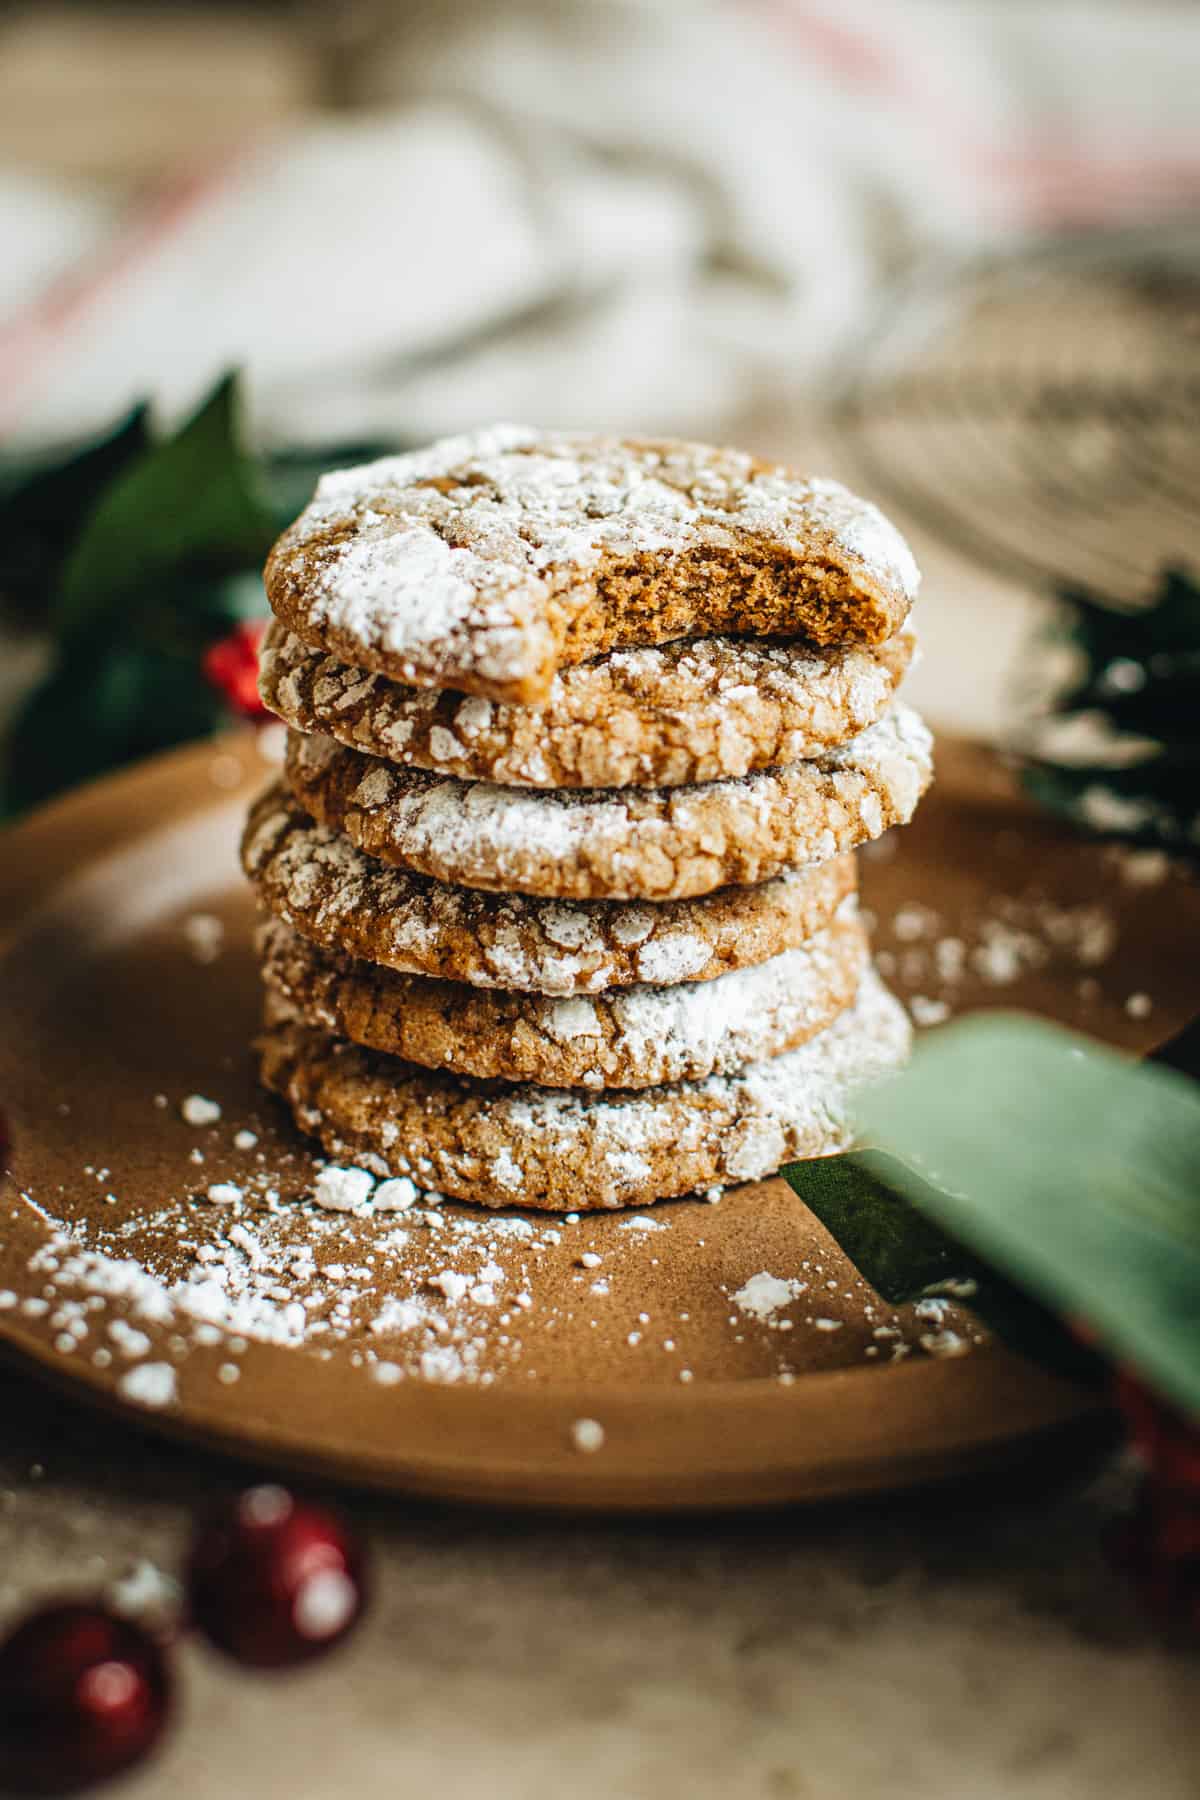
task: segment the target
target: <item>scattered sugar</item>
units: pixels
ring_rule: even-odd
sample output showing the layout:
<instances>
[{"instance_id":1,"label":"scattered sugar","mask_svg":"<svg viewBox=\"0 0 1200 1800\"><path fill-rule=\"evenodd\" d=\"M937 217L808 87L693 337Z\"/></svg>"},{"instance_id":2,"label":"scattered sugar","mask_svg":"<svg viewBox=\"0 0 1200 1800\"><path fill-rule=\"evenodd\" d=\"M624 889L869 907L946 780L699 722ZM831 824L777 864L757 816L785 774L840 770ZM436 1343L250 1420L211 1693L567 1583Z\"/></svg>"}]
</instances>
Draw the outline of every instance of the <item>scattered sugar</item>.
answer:
<instances>
[{"instance_id":1,"label":"scattered sugar","mask_svg":"<svg viewBox=\"0 0 1200 1800\"><path fill-rule=\"evenodd\" d=\"M217 960L222 951L224 939L224 925L218 916L209 913L197 912L184 919L182 928L186 943L194 960L201 964L209 964Z\"/></svg>"},{"instance_id":2,"label":"scattered sugar","mask_svg":"<svg viewBox=\"0 0 1200 1800\"><path fill-rule=\"evenodd\" d=\"M928 1354L936 1358L955 1358L969 1353L971 1347L967 1340L951 1329L944 1329L939 1331L922 1335L919 1340L920 1346Z\"/></svg>"},{"instance_id":3,"label":"scattered sugar","mask_svg":"<svg viewBox=\"0 0 1200 1800\"><path fill-rule=\"evenodd\" d=\"M909 1010L915 1023L922 1028L932 1027L945 1021L950 1015L950 1005L945 1001L918 994L910 997L908 1002Z\"/></svg>"},{"instance_id":4,"label":"scattered sugar","mask_svg":"<svg viewBox=\"0 0 1200 1800\"><path fill-rule=\"evenodd\" d=\"M163 1362L142 1363L125 1373L118 1382L118 1392L125 1398L139 1405L155 1409L167 1407L175 1401L177 1393L177 1373L171 1365Z\"/></svg>"},{"instance_id":5,"label":"scattered sugar","mask_svg":"<svg viewBox=\"0 0 1200 1800\"><path fill-rule=\"evenodd\" d=\"M763 1271L752 1277L731 1296L733 1302L743 1313L764 1321L770 1321L775 1314L804 1292L807 1284L795 1278L782 1278Z\"/></svg>"},{"instance_id":6,"label":"scattered sugar","mask_svg":"<svg viewBox=\"0 0 1200 1800\"><path fill-rule=\"evenodd\" d=\"M186 1097L181 1104L181 1115L187 1124L194 1127L200 1127L216 1123L222 1117L222 1110L219 1104L198 1094L193 1094Z\"/></svg>"},{"instance_id":7,"label":"scattered sugar","mask_svg":"<svg viewBox=\"0 0 1200 1800\"><path fill-rule=\"evenodd\" d=\"M365 1204L376 1184L376 1178L367 1170L354 1167L347 1168L330 1165L319 1172L314 1188L314 1198L318 1206L332 1211L349 1212Z\"/></svg>"},{"instance_id":8,"label":"scattered sugar","mask_svg":"<svg viewBox=\"0 0 1200 1800\"><path fill-rule=\"evenodd\" d=\"M574 1421L571 1427L571 1438L575 1449L585 1454L594 1454L602 1448L606 1440L605 1430L599 1422L590 1418L583 1418Z\"/></svg>"},{"instance_id":9,"label":"scattered sugar","mask_svg":"<svg viewBox=\"0 0 1200 1800\"><path fill-rule=\"evenodd\" d=\"M222 1205L236 1205L241 1203L244 1197L244 1190L236 1184L231 1182L211 1183L206 1190L206 1198L211 1202Z\"/></svg>"},{"instance_id":10,"label":"scattered sugar","mask_svg":"<svg viewBox=\"0 0 1200 1800\"><path fill-rule=\"evenodd\" d=\"M371 1196L372 1206L376 1212L400 1212L409 1210L418 1199L418 1190L413 1182L407 1177L385 1179L377 1184Z\"/></svg>"}]
</instances>

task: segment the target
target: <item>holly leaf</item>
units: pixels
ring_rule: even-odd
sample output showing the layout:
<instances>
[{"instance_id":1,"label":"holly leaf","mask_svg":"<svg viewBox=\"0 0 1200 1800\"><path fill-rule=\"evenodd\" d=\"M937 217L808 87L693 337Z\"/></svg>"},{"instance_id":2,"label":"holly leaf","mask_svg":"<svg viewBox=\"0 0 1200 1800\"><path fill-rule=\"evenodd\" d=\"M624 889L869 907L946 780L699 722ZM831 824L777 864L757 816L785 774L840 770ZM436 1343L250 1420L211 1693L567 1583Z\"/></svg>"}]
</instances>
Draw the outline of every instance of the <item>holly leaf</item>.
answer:
<instances>
[{"instance_id":1,"label":"holly leaf","mask_svg":"<svg viewBox=\"0 0 1200 1800\"><path fill-rule=\"evenodd\" d=\"M254 464L241 448L237 437L235 377L222 381L194 417L175 436L155 446L121 472L98 499L63 569L51 618L61 638L90 631L100 622L137 605L143 596L159 596L182 569L211 578L261 563L276 531L274 521L258 490Z\"/></svg>"},{"instance_id":2,"label":"holly leaf","mask_svg":"<svg viewBox=\"0 0 1200 1800\"><path fill-rule=\"evenodd\" d=\"M1073 1380L1098 1384L1106 1378L1106 1368L1048 1309L1034 1301L936 1223L938 1198L913 1170L903 1168L883 1152L862 1152L792 1165L780 1172L831 1234L862 1275L889 1305L897 1306L937 1295L949 1295L970 1309L1011 1348Z\"/></svg>"},{"instance_id":3,"label":"holly leaf","mask_svg":"<svg viewBox=\"0 0 1200 1800\"><path fill-rule=\"evenodd\" d=\"M1200 683L1200 586L1183 570L1166 570L1151 604L1134 610L1115 608L1093 594L1064 592L1054 634L1074 646L1079 669L1054 699L1050 716L1069 719L1088 714L1108 729L1110 748L1090 761L1069 760L1029 747L1024 774L1025 787L1042 806L1092 831L1193 853L1200 849L1200 810L1195 797L1200 768L1200 711L1195 702ZM1110 755L1110 750L1131 748L1132 756Z\"/></svg>"},{"instance_id":4,"label":"holly leaf","mask_svg":"<svg viewBox=\"0 0 1200 1800\"><path fill-rule=\"evenodd\" d=\"M860 1125L889 1155L888 1180L920 1215L1038 1304L1065 1319L1085 1321L1114 1359L1127 1361L1184 1410L1200 1414L1200 1086L1169 1068L1130 1062L1089 1040L1038 1021L994 1013L944 1029L921 1042L908 1071L863 1096Z\"/></svg>"},{"instance_id":5,"label":"holly leaf","mask_svg":"<svg viewBox=\"0 0 1200 1800\"><path fill-rule=\"evenodd\" d=\"M1181 853L1196 853L1200 846L1200 805L1196 802L1200 784L1200 754L1193 758L1164 755L1125 769L1098 764L1070 765L1041 760L1029 760L1022 775L1026 789L1040 804L1088 830Z\"/></svg>"},{"instance_id":6,"label":"holly leaf","mask_svg":"<svg viewBox=\"0 0 1200 1800\"><path fill-rule=\"evenodd\" d=\"M22 627L43 625L49 603L64 564L78 538L88 512L112 481L148 449L148 409L142 405L131 412L111 431L64 458L25 475L0 498L0 614Z\"/></svg>"}]
</instances>

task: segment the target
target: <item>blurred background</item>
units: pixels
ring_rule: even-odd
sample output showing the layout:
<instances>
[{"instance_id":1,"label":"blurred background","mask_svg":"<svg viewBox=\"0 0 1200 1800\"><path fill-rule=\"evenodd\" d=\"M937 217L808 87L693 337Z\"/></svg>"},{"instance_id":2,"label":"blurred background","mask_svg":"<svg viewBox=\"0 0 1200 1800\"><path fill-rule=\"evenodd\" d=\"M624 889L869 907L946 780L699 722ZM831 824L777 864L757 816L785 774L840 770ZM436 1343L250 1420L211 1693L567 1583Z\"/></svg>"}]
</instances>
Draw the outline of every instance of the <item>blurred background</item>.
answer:
<instances>
[{"instance_id":1,"label":"blurred background","mask_svg":"<svg viewBox=\"0 0 1200 1800\"><path fill-rule=\"evenodd\" d=\"M1161 567L1193 565L1200 540L1200 15L1193 4L1012 0L481 0L354 0L348 4L0 7L0 438L11 467L102 430L146 397L162 430L189 414L224 370L240 368L248 440L262 456L324 460L354 449L408 444L493 419L728 439L864 487L897 515L925 564L925 662L913 690L940 722L995 734L1008 718L1040 597L1074 583L1128 604L1146 599ZM45 633L10 630L1 648L9 710L47 657Z\"/></svg>"}]
</instances>

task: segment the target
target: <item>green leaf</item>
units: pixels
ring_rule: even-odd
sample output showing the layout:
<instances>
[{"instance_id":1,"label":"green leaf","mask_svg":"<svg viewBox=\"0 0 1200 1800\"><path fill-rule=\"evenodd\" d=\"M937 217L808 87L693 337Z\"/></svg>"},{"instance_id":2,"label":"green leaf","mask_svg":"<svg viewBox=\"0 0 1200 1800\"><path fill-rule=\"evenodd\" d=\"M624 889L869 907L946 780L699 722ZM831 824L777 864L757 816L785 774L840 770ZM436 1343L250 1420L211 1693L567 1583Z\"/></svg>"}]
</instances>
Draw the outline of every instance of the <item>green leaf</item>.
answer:
<instances>
[{"instance_id":1,"label":"green leaf","mask_svg":"<svg viewBox=\"0 0 1200 1800\"><path fill-rule=\"evenodd\" d=\"M155 751L212 732L226 715L220 697L199 677L192 647L114 641L84 644L65 658L27 699L9 737L2 790L3 810L12 814L40 802L64 788Z\"/></svg>"},{"instance_id":2,"label":"green leaf","mask_svg":"<svg viewBox=\"0 0 1200 1800\"><path fill-rule=\"evenodd\" d=\"M211 576L236 571L261 562L274 536L274 522L258 492L253 464L238 446L235 381L231 375L222 382L191 421L174 438L156 446L120 474L101 496L63 570L53 620L64 637L92 630L100 620L114 618L147 595L162 598L167 583L183 568Z\"/></svg>"},{"instance_id":3,"label":"green leaf","mask_svg":"<svg viewBox=\"0 0 1200 1800\"><path fill-rule=\"evenodd\" d=\"M0 614L20 625L36 626L44 624L61 569L78 537L85 518L103 490L147 449L149 442L147 408L139 407L124 418L112 431L65 457L27 474L0 499Z\"/></svg>"},{"instance_id":4,"label":"green leaf","mask_svg":"<svg viewBox=\"0 0 1200 1800\"><path fill-rule=\"evenodd\" d=\"M953 1026L924 1040L907 1072L864 1096L860 1123L895 1159L895 1184L923 1214L1025 1292L1063 1317L1087 1321L1113 1356L1127 1360L1182 1407L1200 1414L1200 1086L1166 1068L1136 1064L1071 1033L1028 1019L993 1014Z\"/></svg>"},{"instance_id":5,"label":"green leaf","mask_svg":"<svg viewBox=\"0 0 1200 1800\"><path fill-rule=\"evenodd\" d=\"M780 1172L827 1229L867 1281L889 1305L901 1305L936 1294L948 1294L973 1311L1008 1346L1076 1381L1097 1382L1105 1378L1104 1366L1046 1308L1033 1301L934 1222L939 1198L927 1183L882 1152L862 1152L856 1155L826 1158L787 1167Z\"/></svg>"},{"instance_id":6,"label":"green leaf","mask_svg":"<svg viewBox=\"0 0 1200 1800\"><path fill-rule=\"evenodd\" d=\"M1156 845L1177 853L1200 852L1200 806L1197 799L1200 768L1186 759L1161 757L1125 770L1096 765L1063 765L1040 760L1028 762L1023 774L1025 788L1039 803L1089 830L1115 834L1128 841Z\"/></svg>"},{"instance_id":7,"label":"green leaf","mask_svg":"<svg viewBox=\"0 0 1200 1800\"><path fill-rule=\"evenodd\" d=\"M1195 702L1200 681L1200 586L1183 570L1166 570L1151 604L1132 610L1115 608L1090 593L1067 592L1050 635L1073 645L1080 665L1069 684L1054 698L1053 716L1095 715L1127 742L1150 740L1158 747L1154 754L1121 768L1099 759L1091 767L1037 754L1028 755L1022 779L1037 802L1088 830L1195 854L1200 852L1200 809L1195 798L1200 768L1200 710Z\"/></svg>"}]
</instances>

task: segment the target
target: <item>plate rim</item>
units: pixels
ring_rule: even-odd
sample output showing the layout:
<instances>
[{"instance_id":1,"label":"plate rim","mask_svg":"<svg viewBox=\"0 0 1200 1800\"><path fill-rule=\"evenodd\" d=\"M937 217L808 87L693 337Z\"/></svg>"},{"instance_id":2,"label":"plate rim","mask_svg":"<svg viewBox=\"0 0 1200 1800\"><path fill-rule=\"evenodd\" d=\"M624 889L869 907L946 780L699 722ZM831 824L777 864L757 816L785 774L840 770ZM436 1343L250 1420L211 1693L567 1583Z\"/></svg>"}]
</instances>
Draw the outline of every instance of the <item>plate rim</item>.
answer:
<instances>
[{"instance_id":1,"label":"plate rim","mask_svg":"<svg viewBox=\"0 0 1200 1800\"><path fill-rule=\"evenodd\" d=\"M617 1382L504 1384L502 1409L495 1388L408 1381L389 1388L363 1378L392 1442L387 1455L347 1442L315 1448L285 1420L262 1416L251 1401L231 1417L197 1397L172 1410L148 1408L121 1398L113 1374L73 1360L68 1374L45 1322L20 1318L0 1313L0 1351L47 1384L149 1433L249 1460L424 1498L606 1513L709 1511L815 1501L922 1486L1012 1462L1023 1443L1035 1444L1075 1426L1102 1425L1109 1413L1107 1398L1050 1373L999 1345L973 1358L969 1394L955 1360L853 1367L802 1375L788 1385L771 1376L679 1386L626 1387ZM0 973L65 885L142 840L234 803L269 770L248 727L173 750L76 788L0 831L0 922ZM694 1454L681 1475L665 1467L648 1476L636 1446L652 1428L658 1441L703 1436L710 1460ZM606 1427L600 1454L585 1456L571 1444L571 1422L595 1412ZM440 1413L440 1431L426 1430L420 1454L397 1457L395 1443L432 1411ZM205 763L230 754L242 768L241 781L226 787L198 778ZM215 1391L216 1350L190 1350L187 1365ZM737 1413L742 1453L731 1459L718 1454L723 1425ZM293 1349L256 1343L261 1367L292 1367ZM831 1418L834 1440L816 1460L802 1428L817 1420L828 1437ZM15 1199L28 1233L42 1214L19 1201L12 1177L3 1177L0 1192ZM912 1431L913 1410L884 1398L921 1392L920 1431ZM893 1412L908 1418L907 1442L888 1438ZM168 828L155 813L162 796L179 796ZM957 1408L959 1436L949 1449L939 1433ZM796 1455L780 1455L781 1427L795 1433ZM883 1432L863 1433L862 1417L874 1409ZM505 1454L504 1437L527 1447ZM82 821L88 848L80 855L78 835ZM150 1327L156 1346L170 1331ZM312 1358L315 1372L339 1369Z\"/></svg>"}]
</instances>

